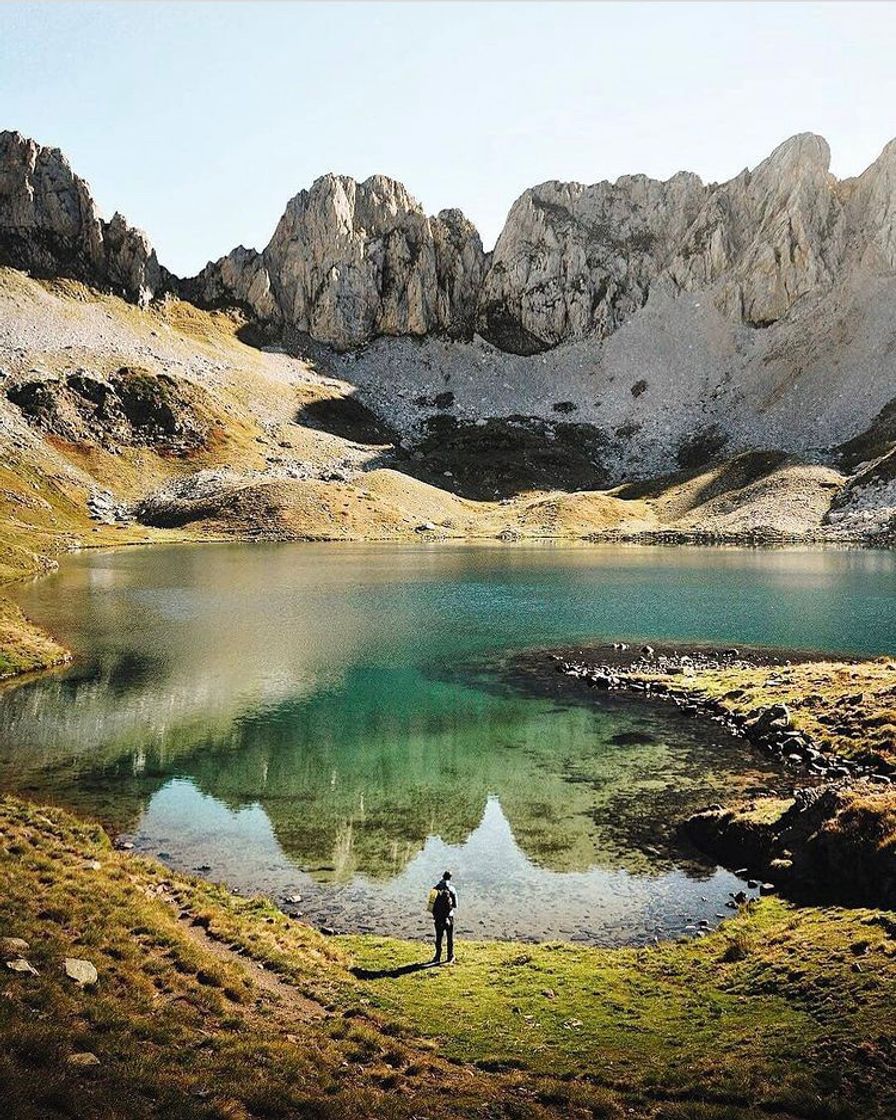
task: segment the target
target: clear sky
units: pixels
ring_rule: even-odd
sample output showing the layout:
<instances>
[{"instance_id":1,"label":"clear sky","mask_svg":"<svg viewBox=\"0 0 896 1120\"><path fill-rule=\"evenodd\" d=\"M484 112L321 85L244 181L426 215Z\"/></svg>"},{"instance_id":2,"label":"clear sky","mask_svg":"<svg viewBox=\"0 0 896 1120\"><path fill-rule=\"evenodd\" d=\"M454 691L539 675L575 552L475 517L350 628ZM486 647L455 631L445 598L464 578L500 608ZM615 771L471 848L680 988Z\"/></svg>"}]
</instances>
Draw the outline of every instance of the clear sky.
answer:
<instances>
[{"instance_id":1,"label":"clear sky","mask_svg":"<svg viewBox=\"0 0 896 1120\"><path fill-rule=\"evenodd\" d=\"M429 212L457 205L475 222L490 248L514 199L528 186L551 178L591 182L638 170L664 179L681 168L721 181L763 158L781 140L798 131L819 131L831 143L833 172L843 177L861 171L896 133L896 5L885 3L422 3L261 3L21 4L0 6L0 128L13 128L66 152L74 169L88 180L106 217L117 209L149 233L164 264L185 276L240 243L261 247L267 242L288 198L328 170L363 178L378 171L402 180Z\"/></svg>"}]
</instances>

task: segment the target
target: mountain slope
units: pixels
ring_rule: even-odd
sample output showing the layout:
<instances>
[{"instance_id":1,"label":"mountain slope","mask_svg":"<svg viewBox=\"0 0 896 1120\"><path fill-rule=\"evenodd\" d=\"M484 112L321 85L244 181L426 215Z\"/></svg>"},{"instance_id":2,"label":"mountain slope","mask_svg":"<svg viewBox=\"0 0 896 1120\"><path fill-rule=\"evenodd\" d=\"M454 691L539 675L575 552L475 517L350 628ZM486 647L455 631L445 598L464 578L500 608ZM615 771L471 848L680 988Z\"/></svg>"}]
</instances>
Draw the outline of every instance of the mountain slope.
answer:
<instances>
[{"instance_id":1,"label":"mountain slope","mask_svg":"<svg viewBox=\"0 0 896 1120\"><path fill-rule=\"evenodd\" d=\"M663 183L638 174L589 186L551 182L527 190L513 206L493 253L485 254L475 228L455 209L429 218L401 184L378 174L361 183L328 174L291 199L269 243L261 252L241 247L183 282L161 269L146 237L117 216L107 223L98 216L87 185L72 173L62 154L13 133L0 135L0 261L39 275L71 276L139 303L173 290L205 308L239 308L246 319L242 337L284 343L357 387L357 399L413 443L425 438L435 424L473 425L493 418L532 417L548 425L564 417L593 429L593 485L652 475L763 447L816 455L860 438L896 397L896 141L860 177L839 181L830 174L827 142L809 132L787 140L757 167L719 185L683 172Z\"/></svg>"}]
</instances>

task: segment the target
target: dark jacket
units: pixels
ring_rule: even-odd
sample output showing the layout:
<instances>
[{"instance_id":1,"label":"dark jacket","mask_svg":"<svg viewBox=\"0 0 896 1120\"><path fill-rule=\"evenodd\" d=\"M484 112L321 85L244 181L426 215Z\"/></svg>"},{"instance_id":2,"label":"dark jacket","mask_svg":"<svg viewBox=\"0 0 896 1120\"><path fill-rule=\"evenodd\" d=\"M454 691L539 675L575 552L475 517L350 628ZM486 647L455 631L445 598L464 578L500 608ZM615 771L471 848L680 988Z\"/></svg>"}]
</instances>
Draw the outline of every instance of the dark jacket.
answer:
<instances>
[{"instance_id":1,"label":"dark jacket","mask_svg":"<svg viewBox=\"0 0 896 1120\"><path fill-rule=\"evenodd\" d=\"M458 905L457 892L450 882L444 879L440 879L440 881L434 886L437 891L447 890L451 900L451 908L447 915L443 917L437 915L435 910L433 914L434 921L438 923L441 921L447 924L453 923L453 917Z\"/></svg>"}]
</instances>

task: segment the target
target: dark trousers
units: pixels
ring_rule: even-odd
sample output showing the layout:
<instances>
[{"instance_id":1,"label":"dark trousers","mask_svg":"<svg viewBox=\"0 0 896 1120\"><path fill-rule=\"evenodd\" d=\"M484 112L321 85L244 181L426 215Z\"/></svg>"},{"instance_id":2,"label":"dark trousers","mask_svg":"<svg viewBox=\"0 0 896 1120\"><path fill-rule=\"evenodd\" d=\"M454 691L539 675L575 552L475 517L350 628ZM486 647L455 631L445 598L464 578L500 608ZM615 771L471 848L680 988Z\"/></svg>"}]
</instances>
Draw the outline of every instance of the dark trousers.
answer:
<instances>
[{"instance_id":1,"label":"dark trousers","mask_svg":"<svg viewBox=\"0 0 896 1120\"><path fill-rule=\"evenodd\" d=\"M442 953L443 936L446 936L447 959L450 960L454 957L453 942L453 922L450 920L446 922L435 922L435 959L440 961Z\"/></svg>"}]
</instances>

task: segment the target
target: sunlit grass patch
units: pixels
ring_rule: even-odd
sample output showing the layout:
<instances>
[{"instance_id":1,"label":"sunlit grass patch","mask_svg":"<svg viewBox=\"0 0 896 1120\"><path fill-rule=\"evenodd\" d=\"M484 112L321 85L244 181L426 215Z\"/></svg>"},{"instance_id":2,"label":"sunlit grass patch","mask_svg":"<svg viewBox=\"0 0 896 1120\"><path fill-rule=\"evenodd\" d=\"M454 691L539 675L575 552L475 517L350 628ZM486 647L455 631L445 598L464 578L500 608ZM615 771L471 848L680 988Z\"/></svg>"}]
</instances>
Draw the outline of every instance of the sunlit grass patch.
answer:
<instances>
[{"instance_id":1,"label":"sunlit grass patch","mask_svg":"<svg viewBox=\"0 0 896 1120\"><path fill-rule=\"evenodd\" d=\"M327 938L282 914L268 900L239 898L217 885L179 876L151 861L114 851L100 827L12 799L0 799L0 934L28 940L28 959L40 974L0 974L0 1094L15 1116L237 1118L313 1116L335 1117L490 1116L537 1120L540 1116L748 1118L760 1111L801 1118L888 1117L894 1113L892 992L896 981L896 924L878 912L796 908L773 898L749 907L703 939L642 949L605 950L562 944L458 943L458 966L358 982L347 966L387 970L422 959L426 946L379 937ZM245 961L289 982L298 1004L263 994ZM66 977L61 964L69 955L95 963L99 981L83 989ZM314 1015L304 1015L302 1000L313 1001Z\"/></svg>"}]
</instances>

